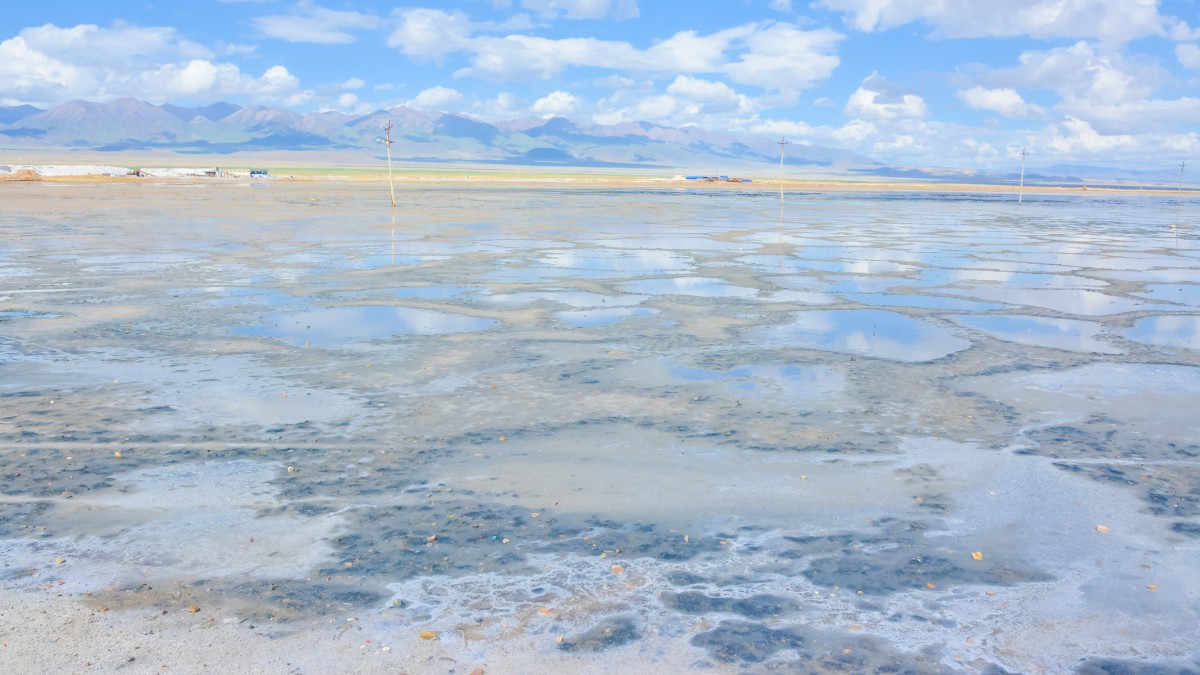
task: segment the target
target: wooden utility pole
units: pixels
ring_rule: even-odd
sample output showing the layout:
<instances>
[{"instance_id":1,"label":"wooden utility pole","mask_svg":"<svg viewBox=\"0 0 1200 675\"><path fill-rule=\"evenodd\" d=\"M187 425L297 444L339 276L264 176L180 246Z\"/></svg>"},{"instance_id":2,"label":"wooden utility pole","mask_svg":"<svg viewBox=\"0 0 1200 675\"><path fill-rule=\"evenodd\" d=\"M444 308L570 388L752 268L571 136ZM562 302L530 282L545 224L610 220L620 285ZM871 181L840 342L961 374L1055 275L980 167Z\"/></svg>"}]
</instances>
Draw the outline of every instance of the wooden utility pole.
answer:
<instances>
[{"instance_id":1,"label":"wooden utility pole","mask_svg":"<svg viewBox=\"0 0 1200 675\"><path fill-rule=\"evenodd\" d=\"M392 143L390 136L390 131L394 127L390 119L385 129L385 138L380 141L385 144L387 151L388 170L391 201L391 206L395 208L395 198L393 177L392 170L392 163L390 150Z\"/></svg>"},{"instance_id":2,"label":"wooden utility pole","mask_svg":"<svg viewBox=\"0 0 1200 675\"><path fill-rule=\"evenodd\" d=\"M780 192L780 198L781 206L784 202L783 183L784 154L785 146L789 143L782 136L778 143L780 146L780 174L779 178Z\"/></svg>"},{"instance_id":3,"label":"wooden utility pole","mask_svg":"<svg viewBox=\"0 0 1200 675\"><path fill-rule=\"evenodd\" d=\"M1180 217L1180 208L1181 198L1176 199L1175 217L1176 223L1170 226L1171 229L1176 229L1182 225L1182 221ZM1177 191L1182 191L1182 187L1184 171L1186 165L1186 161L1181 161L1180 166L1180 175L1177 187Z\"/></svg>"},{"instance_id":4,"label":"wooden utility pole","mask_svg":"<svg viewBox=\"0 0 1200 675\"><path fill-rule=\"evenodd\" d=\"M1025 170L1025 164L1027 152L1023 147L1020 153L1022 162L1021 165L1021 169L1019 189L1019 205L1021 205L1023 201L1023 186Z\"/></svg>"}]
</instances>

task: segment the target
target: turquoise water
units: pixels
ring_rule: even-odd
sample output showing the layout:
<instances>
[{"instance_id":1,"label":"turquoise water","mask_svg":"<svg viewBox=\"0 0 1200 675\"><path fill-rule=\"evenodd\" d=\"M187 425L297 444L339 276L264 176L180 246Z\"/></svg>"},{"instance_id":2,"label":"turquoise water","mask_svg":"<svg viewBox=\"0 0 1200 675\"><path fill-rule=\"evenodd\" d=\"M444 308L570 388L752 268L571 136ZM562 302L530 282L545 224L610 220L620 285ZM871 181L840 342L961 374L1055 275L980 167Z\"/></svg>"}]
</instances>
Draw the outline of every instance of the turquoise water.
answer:
<instances>
[{"instance_id":1,"label":"turquoise water","mask_svg":"<svg viewBox=\"0 0 1200 675\"><path fill-rule=\"evenodd\" d=\"M114 614L172 609L191 592L227 631L319 632L353 615L355 634L400 654L419 648L497 672L645 670L741 672L1177 672L1198 666L1200 634L1200 366L1200 240L1194 227L1175 228L1176 202L1146 195L1029 195L1020 209L1007 195L843 192L790 195L784 212L770 192L427 186L400 188L394 217L377 185L274 183L263 189L88 186L66 205L31 185L9 185L0 223L10 255L0 255L0 444L6 472L0 509L0 552L6 593L39 593L46 574L61 578L66 599L112 606Z\"/></svg>"}]
</instances>

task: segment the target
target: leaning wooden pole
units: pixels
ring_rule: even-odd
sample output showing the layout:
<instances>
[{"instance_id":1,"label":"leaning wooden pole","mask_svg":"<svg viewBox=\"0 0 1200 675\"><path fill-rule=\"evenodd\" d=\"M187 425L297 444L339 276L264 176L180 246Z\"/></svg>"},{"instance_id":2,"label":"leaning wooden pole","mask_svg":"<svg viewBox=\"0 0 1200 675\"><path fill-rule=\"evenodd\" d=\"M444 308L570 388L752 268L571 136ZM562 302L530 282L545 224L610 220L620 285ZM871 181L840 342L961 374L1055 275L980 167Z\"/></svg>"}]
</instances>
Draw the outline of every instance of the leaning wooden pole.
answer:
<instances>
[{"instance_id":1,"label":"leaning wooden pole","mask_svg":"<svg viewBox=\"0 0 1200 675\"><path fill-rule=\"evenodd\" d=\"M1025 171L1026 149L1022 147L1021 154L1022 161L1021 168L1019 191L1019 206L1023 203L1023 187Z\"/></svg>"},{"instance_id":2,"label":"leaning wooden pole","mask_svg":"<svg viewBox=\"0 0 1200 675\"><path fill-rule=\"evenodd\" d=\"M391 202L392 209L396 206L395 197L391 154L390 150L392 143L390 136L390 132L393 126L390 119L385 129L385 138L383 141L387 150L388 171Z\"/></svg>"},{"instance_id":3,"label":"leaning wooden pole","mask_svg":"<svg viewBox=\"0 0 1200 675\"><path fill-rule=\"evenodd\" d=\"M781 138L778 142L781 151L780 158L780 172L779 176L780 200L781 206L784 202L783 181L784 159L784 151L785 147L788 143L785 138Z\"/></svg>"}]
</instances>

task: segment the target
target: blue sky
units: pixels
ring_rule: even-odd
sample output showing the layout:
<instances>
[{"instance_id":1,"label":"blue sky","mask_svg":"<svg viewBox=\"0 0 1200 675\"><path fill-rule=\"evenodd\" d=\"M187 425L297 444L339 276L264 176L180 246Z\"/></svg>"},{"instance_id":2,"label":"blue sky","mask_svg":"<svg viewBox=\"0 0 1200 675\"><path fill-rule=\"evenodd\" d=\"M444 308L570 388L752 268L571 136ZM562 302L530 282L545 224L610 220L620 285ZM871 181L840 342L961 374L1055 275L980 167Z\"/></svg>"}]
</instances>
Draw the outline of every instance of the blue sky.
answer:
<instances>
[{"instance_id":1,"label":"blue sky","mask_svg":"<svg viewBox=\"0 0 1200 675\"><path fill-rule=\"evenodd\" d=\"M890 163L971 168L1011 168L1025 146L1038 164L1075 163L1147 167L1191 161L1200 149L1200 0L696 0L455 0L412 4L363 0L211 0L127 2L58 1L7 3L0 18L0 105L30 104L45 108L76 98L102 101L130 95L155 103L202 105L218 101L287 107L298 112L337 110L355 113L399 105L466 114L488 121L561 114L583 122L609 123L636 120L787 137L789 141L850 149Z\"/></svg>"}]
</instances>

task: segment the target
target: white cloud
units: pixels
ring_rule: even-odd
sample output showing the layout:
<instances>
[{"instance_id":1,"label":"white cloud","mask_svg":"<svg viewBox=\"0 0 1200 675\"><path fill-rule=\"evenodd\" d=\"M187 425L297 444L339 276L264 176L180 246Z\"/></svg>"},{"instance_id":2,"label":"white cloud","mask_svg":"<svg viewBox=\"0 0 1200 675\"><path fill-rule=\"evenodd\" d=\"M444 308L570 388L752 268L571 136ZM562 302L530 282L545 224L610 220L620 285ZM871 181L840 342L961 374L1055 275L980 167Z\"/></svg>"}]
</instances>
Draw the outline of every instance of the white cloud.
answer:
<instances>
[{"instance_id":1,"label":"white cloud","mask_svg":"<svg viewBox=\"0 0 1200 675\"><path fill-rule=\"evenodd\" d=\"M768 0L768 7L773 10L783 12L790 12L793 10L791 0Z\"/></svg>"},{"instance_id":2,"label":"white cloud","mask_svg":"<svg viewBox=\"0 0 1200 675\"><path fill-rule=\"evenodd\" d=\"M0 43L0 99L37 104L56 104L71 98L105 99L132 96L155 102L184 98L210 102L218 97L245 95L261 102L283 102L295 96L299 87L299 81L282 66L271 67L258 79L243 72L234 64L215 61L211 50L179 37L174 28L136 26L119 24L110 28L82 25L66 28L48 24L25 29L17 35Z\"/></svg>"},{"instance_id":3,"label":"white cloud","mask_svg":"<svg viewBox=\"0 0 1200 675\"><path fill-rule=\"evenodd\" d=\"M637 18L639 13L637 0L521 0L521 6L546 16L555 17L562 16L568 19L610 19L621 20Z\"/></svg>"},{"instance_id":4,"label":"white cloud","mask_svg":"<svg viewBox=\"0 0 1200 675\"><path fill-rule=\"evenodd\" d=\"M258 81L257 85L264 88L269 93L281 93L293 90L299 85L298 80L290 73L286 67L280 65L276 65L269 68Z\"/></svg>"},{"instance_id":5,"label":"white cloud","mask_svg":"<svg viewBox=\"0 0 1200 675\"><path fill-rule=\"evenodd\" d=\"M715 113L740 111L747 107L747 100L725 83L712 81L680 75L667 87L667 93L678 99L689 101L693 106L695 113Z\"/></svg>"},{"instance_id":6,"label":"white cloud","mask_svg":"<svg viewBox=\"0 0 1200 675\"><path fill-rule=\"evenodd\" d=\"M977 86L957 92L957 96L971 108L996 112L1008 117L1022 118L1043 115L1044 111L1041 107L1027 103L1015 89L1009 88L990 89Z\"/></svg>"},{"instance_id":7,"label":"white cloud","mask_svg":"<svg viewBox=\"0 0 1200 675\"><path fill-rule=\"evenodd\" d=\"M828 29L802 31L789 24L776 23L768 25L747 35L745 39L746 50L737 61L724 68L734 82L757 86L770 90L797 90L806 89L830 76L840 63L835 50L843 35Z\"/></svg>"},{"instance_id":8,"label":"white cloud","mask_svg":"<svg viewBox=\"0 0 1200 675\"><path fill-rule=\"evenodd\" d=\"M83 70L30 47L23 36L18 36L0 43L0 96L16 101L39 103L69 98L79 95L81 90L88 88L84 81L91 78Z\"/></svg>"},{"instance_id":9,"label":"white cloud","mask_svg":"<svg viewBox=\"0 0 1200 675\"><path fill-rule=\"evenodd\" d=\"M864 80L862 84L849 98L843 110L844 114L852 118L882 120L916 119L927 116L928 111L923 98L915 94L904 92L887 81L876 72Z\"/></svg>"},{"instance_id":10,"label":"white cloud","mask_svg":"<svg viewBox=\"0 0 1200 675\"><path fill-rule=\"evenodd\" d=\"M860 143L876 135L879 131L875 124L870 122L858 119L854 119L849 121L842 127L833 131L830 135L835 140L851 144L855 144Z\"/></svg>"},{"instance_id":11,"label":"white cloud","mask_svg":"<svg viewBox=\"0 0 1200 675\"><path fill-rule=\"evenodd\" d=\"M632 107L632 119L641 120L661 120L670 118L679 107L678 103L672 96L666 95L644 97Z\"/></svg>"},{"instance_id":12,"label":"white cloud","mask_svg":"<svg viewBox=\"0 0 1200 675\"><path fill-rule=\"evenodd\" d=\"M471 109L474 115L480 119L497 120L509 120L528 114L521 99L510 92L502 91L493 98L474 101L471 105Z\"/></svg>"},{"instance_id":13,"label":"white cloud","mask_svg":"<svg viewBox=\"0 0 1200 675\"><path fill-rule=\"evenodd\" d=\"M812 136L823 131L802 121L784 120L765 120L751 125L750 130L755 133L774 136L782 136L795 138Z\"/></svg>"},{"instance_id":14,"label":"white cloud","mask_svg":"<svg viewBox=\"0 0 1200 675\"><path fill-rule=\"evenodd\" d=\"M340 86L344 89L348 90L359 89L365 86L365 81L360 78L352 77L340 84Z\"/></svg>"},{"instance_id":15,"label":"white cloud","mask_svg":"<svg viewBox=\"0 0 1200 675\"><path fill-rule=\"evenodd\" d=\"M503 38L483 37L473 39L474 55L471 68L460 70L457 75L483 75L505 80L548 79L560 73L568 66L593 66L622 69L635 60L637 52L627 43L597 40L592 38L568 38L556 40L524 35L511 35Z\"/></svg>"},{"instance_id":16,"label":"white cloud","mask_svg":"<svg viewBox=\"0 0 1200 675\"><path fill-rule=\"evenodd\" d=\"M67 62L120 67L144 58L186 59L197 58L211 58L215 55L209 49L180 37L174 28L118 25L108 29L86 23L65 29L49 23L41 26L23 29L18 35L34 51L50 54Z\"/></svg>"},{"instance_id":17,"label":"white cloud","mask_svg":"<svg viewBox=\"0 0 1200 675\"><path fill-rule=\"evenodd\" d=\"M984 2L941 0L817 0L820 5L849 14L851 25L864 32L884 31L913 22L923 22L933 26L937 34L951 38L1009 36L1028 36L1038 38L1094 38L1107 42L1125 42L1140 37L1165 34L1178 20L1158 14L1158 0L991 0Z\"/></svg>"},{"instance_id":18,"label":"white cloud","mask_svg":"<svg viewBox=\"0 0 1200 675\"><path fill-rule=\"evenodd\" d=\"M557 90L534 102L532 108L535 113L544 116L565 116L573 113L580 108L580 100L568 92Z\"/></svg>"},{"instance_id":19,"label":"white cloud","mask_svg":"<svg viewBox=\"0 0 1200 675\"><path fill-rule=\"evenodd\" d=\"M301 0L292 9L290 13L283 15L272 15L255 18L253 22L265 35L291 42L326 44L347 44L355 41L355 36L347 30L354 29L372 29L380 26L381 22L378 17L351 11L332 10L316 5L310 0Z\"/></svg>"},{"instance_id":20,"label":"white cloud","mask_svg":"<svg viewBox=\"0 0 1200 675\"><path fill-rule=\"evenodd\" d=\"M457 90L440 86L436 86L422 91L412 100L412 106L422 109L440 111L456 105L464 99L463 95Z\"/></svg>"},{"instance_id":21,"label":"white cloud","mask_svg":"<svg viewBox=\"0 0 1200 675\"><path fill-rule=\"evenodd\" d=\"M907 134L901 134L890 137L890 139L877 142L873 144L872 149L875 153L887 153L910 150L916 146L916 141L913 135Z\"/></svg>"},{"instance_id":22,"label":"white cloud","mask_svg":"<svg viewBox=\"0 0 1200 675\"><path fill-rule=\"evenodd\" d=\"M221 45L220 52L227 56L248 56L257 53L258 45L247 45L231 43Z\"/></svg>"},{"instance_id":23,"label":"white cloud","mask_svg":"<svg viewBox=\"0 0 1200 675\"><path fill-rule=\"evenodd\" d=\"M1135 139L1129 135L1105 135L1098 132L1086 121L1069 116L1053 132L1045 147L1054 152L1067 155L1088 154L1111 151L1136 145Z\"/></svg>"},{"instance_id":24,"label":"white cloud","mask_svg":"<svg viewBox=\"0 0 1200 675\"><path fill-rule=\"evenodd\" d=\"M1000 72L1019 86L1053 90L1068 101L1086 103L1105 103L1147 97L1165 77L1161 68L1155 63L1142 61L1134 62L1115 52L1101 51L1089 43L1079 42L1067 47L1060 47L1045 51L1028 51L1020 54L1018 67Z\"/></svg>"},{"instance_id":25,"label":"white cloud","mask_svg":"<svg viewBox=\"0 0 1200 675\"><path fill-rule=\"evenodd\" d=\"M746 24L708 34L680 31L642 50L627 42L584 37L550 38L518 33L500 36L486 34L504 27L473 23L464 13L429 9L411 9L398 12L399 24L388 41L413 59L440 61L451 53L467 54L471 65L455 72L455 77L478 76L506 80L548 79L572 67L603 68L628 74L685 75L713 74L726 76L733 82L776 91L795 92L827 79L839 63L835 50L843 35L829 29L801 30L788 23L770 22Z\"/></svg>"},{"instance_id":26,"label":"white cloud","mask_svg":"<svg viewBox=\"0 0 1200 675\"><path fill-rule=\"evenodd\" d=\"M1136 133L1161 132L1179 126L1193 126L1200 117L1200 98L1185 97L1178 99L1167 100L1159 99L1138 100L1109 105L1098 105L1092 104L1078 109L1079 117L1087 119L1091 125L1106 133ZM1064 111L1074 112L1069 106L1063 106Z\"/></svg>"},{"instance_id":27,"label":"white cloud","mask_svg":"<svg viewBox=\"0 0 1200 675\"><path fill-rule=\"evenodd\" d=\"M1180 64L1189 69L1200 69L1200 45L1194 43L1178 44L1175 49L1175 55Z\"/></svg>"},{"instance_id":28,"label":"white cloud","mask_svg":"<svg viewBox=\"0 0 1200 675\"><path fill-rule=\"evenodd\" d=\"M416 8L398 11L399 25L388 38L388 46L399 47L404 54L416 60L430 60L438 62L447 54L466 50L470 47L472 27L469 17L461 12L449 13L438 9Z\"/></svg>"}]
</instances>

